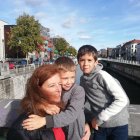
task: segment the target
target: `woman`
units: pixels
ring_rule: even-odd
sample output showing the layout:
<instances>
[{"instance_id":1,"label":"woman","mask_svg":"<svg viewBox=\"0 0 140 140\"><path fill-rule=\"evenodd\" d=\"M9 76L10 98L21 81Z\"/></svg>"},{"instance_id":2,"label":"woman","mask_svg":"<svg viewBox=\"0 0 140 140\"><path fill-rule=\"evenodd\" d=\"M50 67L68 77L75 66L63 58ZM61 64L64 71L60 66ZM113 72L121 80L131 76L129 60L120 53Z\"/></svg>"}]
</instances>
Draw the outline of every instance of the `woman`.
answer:
<instances>
[{"instance_id":1,"label":"woman","mask_svg":"<svg viewBox=\"0 0 140 140\"><path fill-rule=\"evenodd\" d=\"M52 111L55 106L57 106L63 109L63 104L61 101L61 90L62 92L61 85L61 81L57 67L54 65L48 64L46 65L40 66L40 67L36 69L27 83L26 94L24 98L22 99L21 103L22 113L18 118L13 124L7 135L7 140L65 140L65 136L64 132L62 128L50 128L42 127L42 128L31 131L24 129L21 124L22 124L23 120L27 119L30 114L33 114L38 115L44 117L46 116L46 112Z\"/></svg>"}]
</instances>

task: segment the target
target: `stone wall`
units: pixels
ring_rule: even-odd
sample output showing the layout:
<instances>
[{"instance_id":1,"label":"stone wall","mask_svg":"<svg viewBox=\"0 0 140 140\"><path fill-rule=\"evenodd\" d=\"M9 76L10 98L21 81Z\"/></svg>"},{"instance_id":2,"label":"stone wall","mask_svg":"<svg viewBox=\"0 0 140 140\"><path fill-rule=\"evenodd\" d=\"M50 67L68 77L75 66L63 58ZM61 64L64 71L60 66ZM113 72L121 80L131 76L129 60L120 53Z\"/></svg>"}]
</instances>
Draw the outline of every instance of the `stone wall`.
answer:
<instances>
[{"instance_id":1,"label":"stone wall","mask_svg":"<svg viewBox=\"0 0 140 140\"><path fill-rule=\"evenodd\" d=\"M31 73L27 73L29 74L25 74L16 76L10 77L3 79L0 80L0 99L21 99L24 95L25 91L25 87L27 80L31 75Z\"/></svg>"},{"instance_id":2,"label":"stone wall","mask_svg":"<svg viewBox=\"0 0 140 140\"><path fill-rule=\"evenodd\" d=\"M115 63L111 63L110 65L110 69L115 71L120 74L130 79L139 84L140 84L140 66L132 65L125 64Z\"/></svg>"},{"instance_id":3,"label":"stone wall","mask_svg":"<svg viewBox=\"0 0 140 140\"><path fill-rule=\"evenodd\" d=\"M120 73L119 74L126 77L139 84L140 84L140 66L138 65L129 64L125 63L116 62L108 61L103 60L103 61L100 62L105 66L103 67L108 68L116 72L116 73Z\"/></svg>"}]
</instances>

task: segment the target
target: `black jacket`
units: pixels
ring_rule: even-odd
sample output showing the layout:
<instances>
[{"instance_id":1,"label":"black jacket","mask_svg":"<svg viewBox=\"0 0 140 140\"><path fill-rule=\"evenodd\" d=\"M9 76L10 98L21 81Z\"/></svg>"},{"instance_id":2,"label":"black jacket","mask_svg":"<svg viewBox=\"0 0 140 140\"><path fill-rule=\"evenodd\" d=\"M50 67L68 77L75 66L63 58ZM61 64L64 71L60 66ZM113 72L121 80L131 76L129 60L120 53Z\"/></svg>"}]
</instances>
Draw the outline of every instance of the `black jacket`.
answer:
<instances>
[{"instance_id":1,"label":"black jacket","mask_svg":"<svg viewBox=\"0 0 140 140\"><path fill-rule=\"evenodd\" d=\"M22 116L21 114L13 124L12 126L9 130L7 134L7 136L6 140L55 140L55 138L52 128L48 128L44 127L37 129L38 130L29 131L25 129L23 129L22 125L21 125L23 121L24 120L28 118L29 117L25 114L22 114Z\"/></svg>"}]
</instances>

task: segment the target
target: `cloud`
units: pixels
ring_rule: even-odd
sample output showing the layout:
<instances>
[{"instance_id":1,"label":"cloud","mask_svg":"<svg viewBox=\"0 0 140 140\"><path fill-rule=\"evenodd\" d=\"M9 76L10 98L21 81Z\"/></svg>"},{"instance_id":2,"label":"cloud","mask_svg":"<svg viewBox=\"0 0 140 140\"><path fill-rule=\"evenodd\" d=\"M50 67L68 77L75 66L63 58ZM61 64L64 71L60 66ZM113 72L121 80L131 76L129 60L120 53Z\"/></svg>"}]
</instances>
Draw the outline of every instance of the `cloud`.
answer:
<instances>
[{"instance_id":1,"label":"cloud","mask_svg":"<svg viewBox=\"0 0 140 140\"><path fill-rule=\"evenodd\" d=\"M87 32L83 30L84 31L80 31L76 33L79 35L82 35L86 33L87 33Z\"/></svg>"},{"instance_id":2,"label":"cloud","mask_svg":"<svg viewBox=\"0 0 140 140\"><path fill-rule=\"evenodd\" d=\"M85 40L93 38L92 37L88 35L81 35L80 34L79 39L84 39Z\"/></svg>"},{"instance_id":3,"label":"cloud","mask_svg":"<svg viewBox=\"0 0 140 140\"><path fill-rule=\"evenodd\" d=\"M132 6L136 7L140 7L140 0L129 0L129 1L131 5Z\"/></svg>"},{"instance_id":4,"label":"cloud","mask_svg":"<svg viewBox=\"0 0 140 140\"><path fill-rule=\"evenodd\" d=\"M64 22L62 25L63 28L72 28L74 25L74 21L71 19L69 19L65 21Z\"/></svg>"},{"instance_id":5,"label":"cloud","mask_svg":"<svg viewBox=\"0 0 140 140\"><path fill-rule=\"evenodd\" d=\"M42 6L47 4L47 0L40 0L42 1L38 0L25 0L25 4L29 6L34 7Z\"/></svg>"},{"instance_id":6,"label":"cloud","mask_svg":"<svg viewBox=\"0 0 140 140\"><path fill-rule=\"evenodd\" d=\"M63 23L62 22L62 27L65 28L71 28L75 26L76 24L76 13L74 12L72 13L68 13L66 14L70 17L66 19L65 19Z\"/></svg>"},{"instance_id":7,"label":"cloud","mask_svg":"<svg viewBox=\"0 0 140 140\"><path fill-rule=\"evenodd\" d=\"M37 12L35 15L36 18L40 20L43 20L47 18L48 16L48 14L44 12Z\"/></svg>"}]
</instances>

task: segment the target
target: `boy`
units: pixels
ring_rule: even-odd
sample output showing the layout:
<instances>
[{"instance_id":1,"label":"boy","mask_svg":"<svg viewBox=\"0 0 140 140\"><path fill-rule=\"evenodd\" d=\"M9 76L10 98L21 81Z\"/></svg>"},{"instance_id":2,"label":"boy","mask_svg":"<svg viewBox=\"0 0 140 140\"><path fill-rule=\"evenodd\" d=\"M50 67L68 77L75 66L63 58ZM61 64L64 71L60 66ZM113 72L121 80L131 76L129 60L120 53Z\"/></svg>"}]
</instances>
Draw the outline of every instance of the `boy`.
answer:
<instances>
[{"instance_id":1,"label":"boy","mask_svg":"<svg viewBox=\"0 0 140 140\"><path fill-rule=\"evenodd\" d=\"M81 140L84 135L85 120L84 111L85 93L83 88L82 87L75 84L76 68L75 64L74 63L71 58L65 57L59 57L55 62L55 63L58 67L60 71L60 75L61 79L63 92L62 93L62 99L63 101L66 105L65 111L62 111L58 114L51 116L46 116L46 118L40 118L35 120L35 123L37 124L33 125L33 124L29 126L29 119L25 120L23 123L23 127L27 129L33 130L43 126L44 125L49 128L50 127L61 127L68 126L67 135L68 133L68 140ZM30 121L36 115L32 115L28 117L30 117ZM55 112L51 111L55 114ZM34 127L32 128L30 129L30 127ZM36 123L39 122L39 124Z\"/></svg>"},{"instance_id":2,"label":"boy","mask_svg":"<svg viewBox=\"0 0 140 140\"><path fill-rule=\"evenodd\" d=\"M110 75L110 74L105 71L102 70L103 67L102 64L98 63L97 57L97 49L90 45L84 45L78 49L77 59L83 74L80 79L80 85L84 87L87 101L90 105L91 111L91 116L90 114L91 119L90 121L92 126L94 129L94 134L93 139L96 140L128 140L128 120L129 116L128 111L129 100L125 92L117 80ZM88 117L90 116L85 116Z\"/></svg>"}]
</instances>

